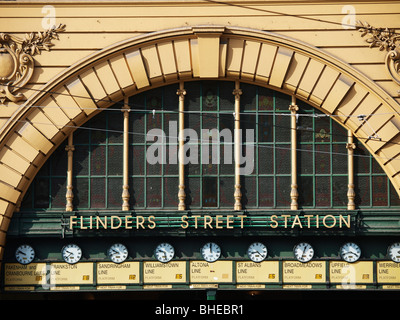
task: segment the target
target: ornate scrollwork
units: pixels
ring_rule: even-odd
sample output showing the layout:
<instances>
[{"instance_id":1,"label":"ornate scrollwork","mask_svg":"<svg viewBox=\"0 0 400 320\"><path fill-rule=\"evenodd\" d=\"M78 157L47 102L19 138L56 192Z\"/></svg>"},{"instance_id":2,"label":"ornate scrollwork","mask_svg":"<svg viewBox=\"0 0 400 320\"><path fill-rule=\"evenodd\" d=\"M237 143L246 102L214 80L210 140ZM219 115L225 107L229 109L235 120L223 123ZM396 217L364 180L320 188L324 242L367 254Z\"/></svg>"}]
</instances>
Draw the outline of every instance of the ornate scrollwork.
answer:
<instances>
[{"instance_id":1,"label":"ornate scrollwork","mask_svg":"<svg viewBox=\"0 0 400 320\"><path fill-rule=\"evenodd\" d=\"M357 21L356 27L361 33L362 38L363 36L370 35L365 41L370 44L370 48L375 47L379 47L380 52L384 50L388 52L385 59L385 63L389 73L393 80L400 86L400 35L395 32L394 30L386 28L376 28L371 26L366 22ZM398 91L398 92L400 96L400 91Z\"/></svg>"},{"instance_id":2,"label":"ornate scrollwork","mask_svg":"<svg viewBox=\"0 0 400 320\"><path fill-rule=\"evenodd\" d=\"M53 38L59 40L58 33L65 31L65 25L61 24L42 32L26 34L25 38L23 39L4 33L0 33L0 103L4 104L5 101L17 102L26 98L23 94L18 92L30 79L33 73L34 67L34 63L33 56L40 53L43 50L49 51L54 44L52 42Z\"/></svg>"}]
</instances>

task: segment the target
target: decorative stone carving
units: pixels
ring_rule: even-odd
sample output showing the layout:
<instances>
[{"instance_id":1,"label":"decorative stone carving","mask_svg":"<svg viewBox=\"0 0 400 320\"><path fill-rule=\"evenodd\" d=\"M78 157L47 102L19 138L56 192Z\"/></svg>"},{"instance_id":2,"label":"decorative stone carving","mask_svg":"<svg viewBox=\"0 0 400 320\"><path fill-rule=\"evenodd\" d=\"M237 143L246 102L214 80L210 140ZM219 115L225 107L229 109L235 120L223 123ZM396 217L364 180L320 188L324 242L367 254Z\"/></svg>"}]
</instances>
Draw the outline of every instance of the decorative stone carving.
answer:
<instances>
[{"instance_id":1,"label":"decorative stone carving","mask_svg":"<svg viewBox=\"0 0 400 320\"><path fill-rule=\"evenodd\" d=\"M40 53L43 50L49 51L54 44L52 42L53 38L59 40L58 33L65 31L65 25L60 24L42 32L26 34L25 38L21 39L6 33L0 33L0 103L4 104L5 101L17 102L26 98L23 94L18 92L30 79L33 73L34 67L34 61L33 56Z\"/></svg>"},{"instance_id":2,"label":"decorative stone carving","mask_svg":"<svg viewBox=\"0 0 400 320\"><path fill-rule=\"evenodd\" d=\"M393 80L400 86L400 35L395 32L394 30L386 28L376 28L371 26L366 22L357 21L356 27L361 33L362 38L363 36L370 35L365 41L370 44L370 48L379 47L379 51L387 51L388 53L385 59L385 63L389 73ZM400 91L398 91L399 96L400 95Z\"/></svg>"}]
</instances>

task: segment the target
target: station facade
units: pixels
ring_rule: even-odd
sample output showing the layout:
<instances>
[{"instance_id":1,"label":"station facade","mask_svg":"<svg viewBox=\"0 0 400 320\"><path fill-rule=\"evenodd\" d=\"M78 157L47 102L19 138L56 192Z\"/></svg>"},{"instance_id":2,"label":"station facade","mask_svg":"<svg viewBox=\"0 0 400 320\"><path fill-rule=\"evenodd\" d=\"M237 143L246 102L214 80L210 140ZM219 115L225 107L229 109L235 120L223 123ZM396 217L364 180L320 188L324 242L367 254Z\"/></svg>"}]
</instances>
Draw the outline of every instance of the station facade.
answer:
<instances>
[{"instance_id":1,"label":"station facade","mask_svg":"<svg viewBox=\"0 0 400 320\"><path fill-rule=\"evenodd\" d=\"M211 299L223 291L256 295L271 291L373 291L397 293L400 288L400 195L399 34L400 3L393 1L340 3L288 1L270 3L238 1L98 2L55 2L49 5L27 1L1 1L0 26L0 214L1 276L2 294L102 293L125 294L178 292L195 295L206 292Z\"/></svg>"}]
</instances>

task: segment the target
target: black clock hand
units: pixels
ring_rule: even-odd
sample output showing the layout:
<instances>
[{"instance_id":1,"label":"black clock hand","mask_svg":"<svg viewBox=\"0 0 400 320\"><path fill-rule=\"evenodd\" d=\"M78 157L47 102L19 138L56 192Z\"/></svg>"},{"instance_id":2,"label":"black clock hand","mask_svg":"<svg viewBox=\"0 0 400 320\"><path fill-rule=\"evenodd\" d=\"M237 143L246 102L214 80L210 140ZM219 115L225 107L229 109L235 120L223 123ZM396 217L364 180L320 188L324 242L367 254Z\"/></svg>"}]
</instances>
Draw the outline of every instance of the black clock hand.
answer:
<instances>
[{"instance_id":1,"label":"black clock hand","mask_svg":"<svg viewBox=\"0 0 400 320\"><path fill-rule=\"evenodd\" d=\"M65 257L68 257L70 256L73 255L73 252L66 251L67 254L68 252L68 256Z\"/></svg>"}]
</instances>

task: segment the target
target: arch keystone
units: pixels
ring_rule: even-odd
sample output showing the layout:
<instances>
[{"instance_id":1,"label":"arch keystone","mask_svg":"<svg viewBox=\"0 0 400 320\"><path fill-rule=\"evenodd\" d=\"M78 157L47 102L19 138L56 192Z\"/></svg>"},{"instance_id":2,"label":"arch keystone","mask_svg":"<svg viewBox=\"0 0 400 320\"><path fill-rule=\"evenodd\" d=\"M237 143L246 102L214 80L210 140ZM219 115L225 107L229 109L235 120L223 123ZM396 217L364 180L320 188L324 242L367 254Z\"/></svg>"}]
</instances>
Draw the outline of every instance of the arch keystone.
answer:
<instances>
[{"instance_id":1,"label":"arch keystone","mask_svg":"<svg viewBox=\"0 0 400 320\"><path fill-rule=\"evenodd\" d=\"M193 27L193 32L197 37L197 44L194 49L198 51L195 54L196 59L198 64L197 68L198 72L198 76L201 78L219 78L220 52L220 38L223 33L225 29L224 27L206 26L199 26L197 27Z\"/></svg>"}]
</instances>

